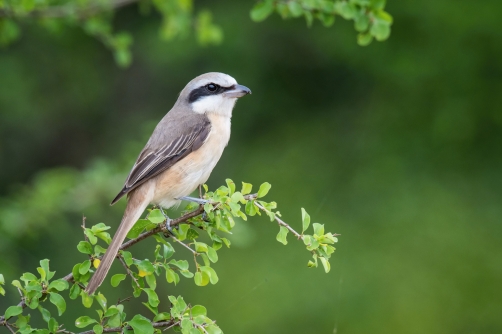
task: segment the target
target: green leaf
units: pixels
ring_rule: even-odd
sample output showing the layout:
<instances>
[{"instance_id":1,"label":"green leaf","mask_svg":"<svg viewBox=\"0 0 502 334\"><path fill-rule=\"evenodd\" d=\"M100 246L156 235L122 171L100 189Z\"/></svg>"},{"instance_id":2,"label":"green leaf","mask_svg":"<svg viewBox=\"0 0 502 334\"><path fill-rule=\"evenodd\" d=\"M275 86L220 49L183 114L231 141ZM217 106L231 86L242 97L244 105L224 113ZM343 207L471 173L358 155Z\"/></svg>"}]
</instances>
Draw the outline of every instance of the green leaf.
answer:
<instances>
[{"instance_id":1,"label":"green leaf","mask_svg":"<svg viewBox=\"0 0 502 334\"><path fill-rule=\"evenodd\" d=\"M59 325L55 318L50 318L49 322L48 323L48 327L51 333L57 333Z\"/></svg>"},{"instance_id":2,"label":"green leaf","mask_svg":"<svg viewBox=\"0 0 502 334\"><path fill-rule=\"evenodd\" d=\"M181 241L185 240L187 236L187 233L190 228L191 227L187 224L180 224L178 230L174 229L173 230L174 233L177 238Z\"/></svg>"},{"instance_id":3,"label":"green leaf","mask_svg":"<svg viewBox=\"0 0 502 334\"><path fill-rule=\"evenodd\" d=\"M324 234L324 226L323 224L315 223L313 225L314 230L314 234L317 236L323 236Z\"/></svg>"},{"instance_id":4,"label":"green leaf","mask_svg":"<svg viewBox=\"0 0 502 334\"><path fill-rule=\"evenodd\" d=\"M301 5L301 4L296 1L289 1L288 4L289 11L290 11L292 16L295 17L299 17L303 15L304 11Z\"/></svg>"},{"instance_id":5,"label":"green leaf","mask_svg":"<svg viewBox=\"0 0 502 334\"><path fill-rule=\"evenodd\" d=\"M84 306L84 307L89 308L92 306L94 299L93 297L88 295L83 289L81 292L82 302Z\"/></svg>"},{"instance_id":6,"label":"green leaf","mask_svg":"<svg viewBox=\"0 0 502 334\"><path fill-rule=\"evenodd\" d=\"M111 284L113 287L117 287L120 283L122 281L126 278L126 274L116 274L111 277Z\"/></svg>"},{"instance_id":7,"label":"green leaf","mask_svg":"<svg viewBox=\"0 0 502 334\"><path fill-rule=\"evenodd\" d=\"M107 309L107 300L105 296L103 294L99 293L96 296L95 294L95 299L101 307L102 308L105 313Z\"/></svg>"},{"instance_id":8,"label":"green leaf","mask_svg":"<svg viewBox=\"0 0 502 334\"><path fill-rule=\"evenodd\" d=\"M89 270L91 266L91 264L90 260L86 260L80 265L79 270L78 270L81 275L85 275Z\"/></svg>"},{"instance_id":9,"label":"green leaf","mask_svg":"<svg viewBox=\"0 0 502 334\"><path fill-rule=\"evenodd\" d=\"M82 316L78 318L77 318L75 322L75 326L78 328L84 328L94 323L97 323L97 321L87 316Z\"/></svg>"},{"instance_id":10,"label":"green leaf","mask_svg":"<svg viewBox=\"0 0 502 334\"><path fill-rule=\"evenodd\" d=\"M154 290L156 289L156 276L154 275L147 275L146 277L145 275L146 284L147 282L148 286Z\"/></svg>"},{"instance_id":11,"label":"green leaf","mask_svg":"<svg viewBox=\"0 0 502 334\"><path fill-rule=\"evenodd\" d=\"M161 210L157 209L153 210L149 213L148 218L149 221L155 224L159 224L165 221L166 219L162 213Z\"/></svg>"},{"instance_id":12,"label":"green leaf","mask_svg":"<svg viewBox=\"0 0 502 334\"><path fill-rule=\"evenodd\" d=\"M6 296L5 295L5 289L4 288L0 286L0 295Z\"/></svg>"},{"instance_id":13,"label":"green leaf","mask_svg":"<svg viewBox=\"0 0 502 334\"><path fill-rule=\"evenodd\" d=\"M285 245L287 244L287 236L288 232L289 232L287 228L283 226L280 226L280 230L278 234L277 235L276 239L280 242Z\"/></svg>"},{"instance_id":14,"label":"green leaf","mask_svg":"<svg viewBox=\"0 0 502 334\"><path fill-rule=\"evenodd\" d=\"M210 261L214 263L216 263L218 261L218 257L217 253L215 249L211 247L208 247L207 250L207 255Z\"/></svg>"},{"instance_id":15,"label":"green leaf","mask_svg":"<svg viewBox=\"0 0 502 334\"><path fill-rule=\"evenodd\" d=\"M159 303L159 299L156 293L153 289L147 288L143 289L143 291L145 291L148 297L148 302L151 306L156 307L157 307Z\"/></svg>"},{"instance_id":16,"label":"green leaf","mask_svg":"<svg viewBox=\"0 0 502 334\"><path fill-rule=\"evenodd\" d=\"M70 290L69 296L72 300L76 299L79 295L81 290L79 285L77 284L73 284Z\"/></svg>"},{"instance_id":17,"label":"green leaf","mask_svg":"<svg viewBox=\"0 0 502 334\"><path fill-rule=\"evenodd\" d=\"M7 308L7 309L4 316L6 320L14 316L16 316L22 313L23 309L21 306L11 306Z\"/></svg>"},{"instance_id":18,"label":"green leaf","mask_svg":"<svg viewBox=\"0 0 502 334\"><path fill-rule=\"evenodd\" d=\"M28 272L26 273L25 273L19 278L25 282L33 281L37 281L39 279L33 274Z\"/></svg>"},{"instance_id":19,"label":"green leaf","mask_svg":"<svg viewBox=\"0 0 502 334\"><path fill-rule=\"evenodd\" d=\"M213 324L212 324L208 326L204 329L206 330L208 334L221 334L223 333L219 327Z\"/></svg>"},{"instance_id":20,"label":"green leaf","mask_svg":"<svg viewBox=\"0 0 502 334\"><path fill-rule=\"evenodd\" d=\"M390 25L388 22L381 20L375 20L375 21L371 27L370 30L371 35L373 35L377 41L383 41L387 39L389 37L390 33Z\"/></svg>"},{"instance_id":21,"label":"green leaf","mask_svg":"<svg viewBox=\"0 0 502 334\"><path fill-rule=\"evenodd\" d=\"M168 259L169 258L173 255L175 251L173 247L170 243L167 243L163 245L163 255L164 259Z\"/></svg>"},{"instance_id":22,"label":"green leaf","mask_svg":"<svg viewBox=\"0 0 502 334\"><path fill-rule=\"evenodd\" d=\"M152 325L148 319L138 314L137 314L128 322L129 326L131 326L132 327L135 334L152 334L154 333L154 329Z\"/></svg>"},{"instance_id":23,"label":"green leaf","mask_svg":"<svg viewBox=\"0 0 502 334\"><path fill-rule=\"evenodd\" d=\"M147 275L150 275L154 273L155 269L151 262L148 260L142 260L144 261L139 261L136 263L135 264L139 270L145 273L145 277Z\"/></svg>"},{"instance_id":24,"label":"green leaf","mask_svg":"<svg viewBox=\"0 0 502 334\"><path fill-rule=\"evenodd\" d=\"M169 313L165 312L162 312L158 314L153 318L154 323L155 322L163 321L165 320L169 320L171 319L171 315Z\"/></svg>"},{"instance_id":25,"label":"green leaf","mask_svg":"<svg viewBox=\"0 0 502 334\"><path fill-rule=\"evenodd\" d=\"M49 269L49 260L47 259L45 259L40 261L41 268L45 271L46 275L46 279L49 280L54 276L55 272L50 272Z\"/></svg>"},{"instance_id":26,"label":"green leaf","mask_svg":"<svg viewBox=\"0 0 502 334\"><path fill-rule=\"evenodd\" d=\"M48 310L44 308L39 305L38 308L42 316L42 318L44 321L48 323L49 322L51 318L51 314L50 314L49 310Z\"/></svg>"},{"instance_id":27,"label":"green leaf","mask_svg":"<svg viewBox=\"0 0 502 334\"><path fill-rule=\"evenodd\" d=\"M252 216L256 215L257 211L258 213L258 209L255 205L253 200L251 200L247 202L245 207L245 211L247 215Z\"/></svg>"},{"instance_id":28,"label":"green leaf","mask_svg":"<svg viewBox=\"0 0 502 334\"><path fill-rule=\"evenodd\" d=\"M5 284L5 280L3 274L0 274L0 285L4 285Z\"/></svg>"},{"instance_id":29,"label":"green leaf","mask_svg":"<svg viewBox=\"0 0 502 334\"><path fill-rule=\"evenodd\" d=\"M252 184L247 183L243 182L242 183L242 188L241 193L242 195L246 195L250 193L251 193L252 189Z\"/></svg>"},{"instance_id":30,"label":"green leaf","mask_svg":"<svg viewBox=\"0 0 502 334\"><path fill-rule=\"evenodd\" d=\"M200 242L194 242L195 248L196 251L200 253L201 252L207 252L208 248L207 244Z\"/></svg>"},{"instance_id":31,"label":"green leaf","mask_svg":"<svg viewBox=\"0 0 502 334\"><path fill-rule=\"evenodd\" d=\"M103 332L103 326L99 324L98 324L94 326L93 325L93 330L95 334L102 334Z\"/></svg>"},{"instance_id":32,"label":"green leaf","mask_svg":"<svg viewBox=\"0 0 502 334\"><path fill-rule=\"evenodd\" d=\"M54 289L58 291L62 291L68 289L69 285L68 282L62 279L58 279L58 280L53 281L49 284L48 289Z\"/></svg>"},{"instance_id":33,"label":"green leaf","mask_svg":"<svg viewBox=\"0 0 502 334\"><path fill-rule=\"evenodd\" d=\"M214 269L208 266L201 266L200 268L204 277L204 274L207 274L209 276L211 284L213 284L213 285L217 283L219 279Z\"/></svg>"},{"instance_id":34,"label":"green leaf","mask_svg":"<svg viewBox=\"0 0 502 334\"><path fill-rule=\"evenodd\" d=\"M147 226L153 223L149 220L145 219L139 219L127 234L127 238L131 239L135 239L136 238L142 233L146 226ZM153 210L155 211L159 211L160 213L160 210Z\"/></svg>"},{"instance_id":35,"label":"green leaf","mask_svg":"<svg viewBox=\"0 0 502 334\"><path fill-rule=\"evenodd\" d=\"M302 233L304 233L308 228L310 224L310 216L303 207L302 209L301 207L302 217Z\"/></svg>"},{"instance_id":36,"label":"green leaf","mask_svg":"<svg viewBox=\"0 0 502 334\"><path fill-rule=\"evenodd\" d=\"M267 182L266 182L262 184L261 185L258 191L257 196L258 198L262 198L262 197L266 196L271 188L271 184Z\"/></svg>"},{"instance_id":37,"label":"green leaf","mask_svg":"<svg viewBox=\"0 0 502 334\"><path fill-rule=\"evenodd\" d=\"M207 315L207 311L205 307L201 305L196 305L191 308L191 313L192 317L196 317L197 316L202 315L206 316Z\"/></svg>"},{"instance_id":38,"label":"green leaf","mask_svg":"<svg viewBox=\"0 0 502 334\"><path fill-rule=\"evenodd\" d=\"M368 32L369 33L362 33L358 34L357 41L360 46L365 46L369 45L372 41L373 40L373 36Z\"/></svg>"},{"instance_id":39,"label":"green leaf","mask_svg":"<svg viewBox=\"0 0 502 334\"><path fill-rule=\"evenodd\" d=\"M111 307L105 312L104 317L109 317L113 316L118 313L119 313L119 309L114 305L111 305L113 306L109 306Z\"/></svg>"},{"instance_id":40,"label":"green leaf","mask_svg":"<svg viewBox=\"0 0 502 334\"><path fill-rule=\"evenodd\" d=\"M328 260L327 259L323 257L319 257L320 260L323 265L325 271L327 274L330 270L330 264Z\"/></svg>"},{"instance_id":41,"label":"green leaf","mask_svg":"<svg viewBox=\"0 0 502 334\"><path fill-rule=\"evenodd\" d=\"M208 273L205 271L201 271L203 272L196 272L194 276L194 280L196 285L201 286L206 286L210 281L210 277Z\"/></svg>"},{"instance_id":42,"label":"green leaf","mask_svg":"<svg viewBox=\"0 0 502 334\"><path fill-rule=\"evenodd\" d=\"M264 0L266 1L261 1L256 4L252 9L250 13L250 16L253 21L258 22L265 20L272 13L274 9L274 4L272 0Z\"/></svg>"},{"instance_id":43,"label":"green leaf","mask_svg":"<svg viewBox=\"0 0 502 334\"><path fill-rule=\"evenodd\" d=\"M229 196L232 196L234 194L236 187L234 181L230 179L226 179L225 181L226 181L227 186L229 190Z\"/></svg>"},{"instance_id":44,"label":"green leaf","mask_svg":"<svg viewBox=\"0 0 502 334\"><path fill-rule=\"evenodd\" d=\"M126 251L121 251L121 254L124 260L127 265L127 266L131 266L133 263L132 254L130 252Z\"/></svg>"},{"instance_id":45,"label":"green leaf","mask_svg":"<svg viewBox=\"0 0 502 334\"><path fill-rule=\"evenodd\" d=\"M182 270L187 270L189 267L188 261L184 260L172 260L168 263L176 266Z\"/></svg>"},{"instance_id":46,"label":"green leaf","mask_svg":"<svg viewBox=\"0 0 502 334\"><path fill-rule=\"evenodd\" d=\"M56 306L57 307L59 316L60 316L65 312L66 308L66 303L63 297L57 293L53 292L51 292L50 295L50 302Z\"/></svg>"},{"instance_id":47,"label":"green leaf","mask_svg":"<svg viewBox=\"0 0 502 334\"><path fill-rule=\"evenodd\" d=\"M84 233L87 237L92 245L95 245L97 242L97 238L91 230L91 229L86 228L85 230L84 228Z\"/></svg>"},{"instance_id":48,"label":"green leaf","mask_svg":"<svg viewBox=\"0 0 502 334\"><path fill-rule=\"evenodd\" d=\"M187 237L185 237L189 240L194 240L199 237L199 233L195 230L190 228L191 229L188 229L187 233Z\"/></svg>"},{"instance_id":49,"label":"green leaf","mask_svg":"<svg viewBox=\"0 0 502 334\"><path fill-rule=\"evenodd\" d=\"M92 246L89 242L85 241L80 241L78 245L77 246L77 250L78 248L79 252L86 254L93 254L93 250Z\"/></svg>"}]
</instances>

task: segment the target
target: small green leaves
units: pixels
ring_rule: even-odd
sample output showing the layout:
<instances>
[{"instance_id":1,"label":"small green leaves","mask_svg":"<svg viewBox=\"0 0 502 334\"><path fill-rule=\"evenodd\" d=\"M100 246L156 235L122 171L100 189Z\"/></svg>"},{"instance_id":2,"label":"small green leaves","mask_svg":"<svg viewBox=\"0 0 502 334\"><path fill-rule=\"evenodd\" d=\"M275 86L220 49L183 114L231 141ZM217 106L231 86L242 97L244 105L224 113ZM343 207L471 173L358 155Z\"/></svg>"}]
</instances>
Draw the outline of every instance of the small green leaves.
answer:
<instances>
[{"instance_id":1,"label":"small green leaves","mask_svg":"<svg viewBox=\"0 0 502 334\"><path fill-rule=\"evenodd\" d=\"M302 217L302 234L307 230L310 224L310 216L303 207L302 209L301 207Z\"/></svg>"},{"instance_id":2,"label":"small green leaves","mask_svg":"<svg viewBox=\"0 0 502 334\"><path fill-rule=\"evenodd\" d=\"M258 191L257 196L259 198L261 198L267 195L267 194L271 188L271 184L267 182L266 182L262 184L261 185Z\"/></svg>"},{"instance_id":3,"label":"small green leaves","mask_svg":"<svg viewBox=\"0 0 502 334\"><path fill-rule=\"evenodd\" d=\"M21 306L12 306L8 307L5 313L5 319L7 320L12 317L18 315L22 313L23 309Z\"/></svg>"},{"instance_id":4,"label":"small green leaves","mask_svg":"<svg viewBox=\"0 0 502 334\"><path fill-rule=\"evenodd\" d=\"M0 275L0 294L4 296L5 296L5 291L3 287L1 286L5 284L5 280L3 275L1 273Z\"/></svg>"},{"instance_id":5,"label":"small green leaves","mask_svg":"<svg viewBox=\"0 0 502 334\"><path fill-rule=\"evenodd\" d=\"M97 322L96 320L91 318L87 316L82 316L78 318L77 318L75 322L75 326L78 328L84 328L92 324Z\"/></svg>"},{"instance_id":6,"label":"small green leaves","mask_svg":"<svg viewBox=\"0 0 502 334\"><path fill-rule=\"evenodd\" d=\"M269 15L271 15L274 9L274 2L271 0L265 0L257 3L253 8L250 13L250 16L253 21L258 22L265 20Z\"/></svg>"},{"instance_id":7,"label":"small green leaves","mask_svg":"<svg viewBox=\"0 0 502 334\"><path fill-rule=\"evenodd\" d=\"M81 241L77 246L78 251L85 254L93 254L93 250L92 246L89 242L85 241Z\"/></svg>"},{"instance_id":8,"label":"small green leaves","mask_svg":"<svg viewBox=\"0 0 502 334\"><path fill-rule=\"evenodd\" d=\"M276 239L280 242L285 245L287 244L287 236L288 232L289 232L287 228L283 226L280 226L280 230L278 234L277 235Z\"/></svg>"},{"instance_id":9,"label":"small green leaves","mask_svg":"<svg viewBox=\"0 0 502 334\"><path fill-rule=\"evenodd\" d=\"M53 292L51 292L50 295L50 302L56 306L57 307L59 316L60 316L65 312L66 308L66 303L63 297L57 293Z\"/></svg>"},{"instance_id":10,"label":"small green leaves","mask_svg":"<svg viewBox=\"0 0 502 334\"><path fill-rule=\"evenodd\" d=\"M242 182L242 189L241 191L242 195L246 195L250 193L251 193L252 189L252 185L248 183Z\"/></svg>"},{"instance_id":11,"label":"small green leaves","mask_svg":"<svg viewBox=\"0 0 502 334\"><path fill-rule=\"evenodd\" d=\"M126 274L116 274L111 277L111 284L113 287L117 287L120 283L122 281L126 278Z\"/></svg>"},{"instance_id":12,"label":"small green leaves","mask_svg":"<svg viewBox=\"0 0 502 334\"><path fill-rule=\"evenodd\" d=\"M53 289L58 291L62 291L68 289L69 285L68 282L62 279L58 279L58 280L53 281L49 284L48 289L51 290Z\"/></svg>"},{"instance_id":13,"label":"small green leaves","mask_svg":"<svg viewBox=\"0 0 502 334\"><path fill-rule=\"evenodd\" d=\"M275 10L283 19L304 17L308 27L312 26L314 20L319 20L325 27L329 27L334 24L336 16L340 16L345 19L354 21L354 28L359 33L357 39L358 44L362 46L369 45L374 38L379 41L385 40L389 37L392 23L392 16L388 13L384 11L385 4L385 0L352 0L348 1L344 0L329 0L325 1L303 0L277 1L268 0L258 2L253 8L250 13L252 19L257 22L262 21L272 14Z\"/></svg>"},{"instance_id":14,"label":"small green leaves","mask_svg":"<svg viewBox=\"0 0 502 334\"><path fill-rule=\"evenodd\" d=\"M148 319L141 315L137 314L128 322L128 325L132 327L135 334L152 334L154 333L154 329L152 325Z\"/></svg>"}]
</instances>

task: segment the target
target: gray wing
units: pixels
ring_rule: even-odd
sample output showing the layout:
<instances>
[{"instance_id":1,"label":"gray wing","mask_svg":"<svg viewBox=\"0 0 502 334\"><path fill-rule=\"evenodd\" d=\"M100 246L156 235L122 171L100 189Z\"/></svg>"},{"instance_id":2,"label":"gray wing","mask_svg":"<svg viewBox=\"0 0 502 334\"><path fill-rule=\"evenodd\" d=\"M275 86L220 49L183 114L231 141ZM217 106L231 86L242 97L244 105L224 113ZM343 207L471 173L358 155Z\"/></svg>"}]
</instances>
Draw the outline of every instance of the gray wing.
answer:
<instances>
[{"instance_id":1,"label":"gray wing","mask_svg":"<svg viewBox=\"0 0 502 334\"><path fill-rule=\"evenodd\" d=\"M187 156L192 152L200 148L206 139L210 131L211 127L209 119L194 126L159 148L154 150L146 148L142 151L126 180L124 187L112 201L111 205L115 204L118 200L126 194L153 177L168 169L176 163Z\"/></svg>"}]
</instances>

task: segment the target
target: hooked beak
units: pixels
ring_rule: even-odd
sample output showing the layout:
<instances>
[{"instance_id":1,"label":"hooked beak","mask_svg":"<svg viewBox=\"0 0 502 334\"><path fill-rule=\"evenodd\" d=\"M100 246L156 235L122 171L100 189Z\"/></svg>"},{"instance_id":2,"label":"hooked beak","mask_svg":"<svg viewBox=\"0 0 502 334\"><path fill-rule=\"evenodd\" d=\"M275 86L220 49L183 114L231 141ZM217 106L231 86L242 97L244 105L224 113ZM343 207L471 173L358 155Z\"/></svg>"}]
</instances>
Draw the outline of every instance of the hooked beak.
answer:
<instances>
[{"instance_id":1,"label":"hooked beak","mask_svg":"<svg viewBox=\"0 0 502 334\"><path fill-rule=\"evenodd\" d=\"M234 98L239 98L244 96L248 94L251 94L251 90L245 86L237 84L238 85L234 85L231 90L229 90L223 93L224 96Z\"/></svg>"}]
</instances>

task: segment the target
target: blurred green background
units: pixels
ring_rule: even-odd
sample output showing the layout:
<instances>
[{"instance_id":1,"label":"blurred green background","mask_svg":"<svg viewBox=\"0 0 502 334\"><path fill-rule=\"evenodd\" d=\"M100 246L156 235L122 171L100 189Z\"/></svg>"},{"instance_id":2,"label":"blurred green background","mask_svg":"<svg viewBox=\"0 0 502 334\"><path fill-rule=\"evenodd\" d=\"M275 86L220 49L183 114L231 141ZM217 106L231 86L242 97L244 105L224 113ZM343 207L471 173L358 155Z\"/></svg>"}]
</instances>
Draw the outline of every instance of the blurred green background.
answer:
<instances>
[{"instance_id":1,"label":"blurred green background","mask_svg":"<svg viewBox=\"0 0 502 334\"><path fill-rule=\"evenodd\" d=\"M49 258L58 278L70 272L72 264L84 259L75 246L82 237L80 226L83 214L89 224L103 222L116 228L126 201L109 208L108 203L121 188L126 175L157 122L171 107L181 89L192 78L204 72L221 70L253 90L253 95L240 100L234 112L230 144L208 182L213 190L227 178L259 184L268 180L273 186L267 198L277 201L284 220L300 228L300 207L305 207L315 222L324 223L328 231L343 234L332 257L331 273L305 267L310 255L292 237L286 247L275 241L278 226L261 217L237 226L231 250L223 250L215 267L221 281L215 286L199 287L184 277L178 286L166 285L158 292L183 296L188 303L206 305L209 315L228 333L502 333L502 32L499 18L502 8L500 1L388 1L386 9L395 17L391 39L359 48L352 24L339 19L329 30L318 23L308 30L303 20L282 20L276 15L257 25L248 18L253 2L221 1L195 4L209 8L226 35L222 46L201 48L192 37L163 43L158 38L159 18L140 16L134 7L121 9L115 21L117 29L128 29L135 37L133 66L123 71L115 65L111 53L98 42L77 29L64 30L57 37L34 25L25 27L23 39L0 51L0 272L10 281L26 271L33 271L40 259ZM74 319L83 312L78 300L64 318L66 327L73 330ZM9 286L7 298L0 298L0 311L16 301L17 292ZM153 241L138 244L132 251L149 256L153 251ZM125 306L147 315L149 311L138 302ZM132 294L125 289L116 298ZM159 308L168 308L165 297ZM180 249L175 255L185 257Z\"/></svg>"}]
</instances>

